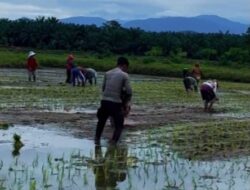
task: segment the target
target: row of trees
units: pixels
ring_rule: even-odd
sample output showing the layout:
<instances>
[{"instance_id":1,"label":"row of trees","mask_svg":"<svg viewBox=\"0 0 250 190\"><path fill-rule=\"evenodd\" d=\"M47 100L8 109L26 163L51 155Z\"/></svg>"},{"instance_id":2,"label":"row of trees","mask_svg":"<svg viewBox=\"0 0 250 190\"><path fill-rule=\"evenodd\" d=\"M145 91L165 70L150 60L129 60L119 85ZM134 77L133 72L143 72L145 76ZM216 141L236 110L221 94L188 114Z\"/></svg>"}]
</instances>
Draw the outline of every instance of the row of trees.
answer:
<instances>
[{"instance_id":1,"label":"row of trees","mask_svg":"<svg viewBox=\"0 0 250 190\"><path fill-rule=\"evenodd\" d=\"M117 21L108 21L101 27L97 27L94 25L82 25L66 24L59 22L59 20L53 17L46 18L44 17L39 17L35 20L25 19L20 19L12 21L7 19L0 19L0 45L9 46L14 46L29 47L43 49L54 49L77 50L92 51L100 53L130 54L139 55L153 55L166 56L179 54L185 52L185 56L189 58L196 58L214 60L224 59L233 61L250 62L250 49L250 27L244 35L236 35L228 33L221 33L205 34L189 32L175 33L177 32L163 32L159 33L151 32L145 32L138 28L123 28Z\"/></svg>"}]
</instances>

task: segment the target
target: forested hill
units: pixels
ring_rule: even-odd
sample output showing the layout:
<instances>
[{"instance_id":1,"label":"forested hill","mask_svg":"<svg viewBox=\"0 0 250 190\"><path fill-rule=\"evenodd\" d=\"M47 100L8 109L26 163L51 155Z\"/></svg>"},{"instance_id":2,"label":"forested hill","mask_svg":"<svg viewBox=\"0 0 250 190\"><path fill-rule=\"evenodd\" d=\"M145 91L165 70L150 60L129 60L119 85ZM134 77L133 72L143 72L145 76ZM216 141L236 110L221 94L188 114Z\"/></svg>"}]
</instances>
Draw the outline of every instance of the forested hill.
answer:
<instances>
[{"instance_id":1,"label":"forested hill","mask_svg":"<svg viewBox=\"0 0 250 190\"><path fill-rule=\"evenodd\" d=\"M138 20L122 21L118 21L123 27L128 28L132 27L137 29L137 27L146 31L159 32L164 32L168 31L177 32L190 31L202 33L215 33L224 32L222 33L228 32L234 34L241 34L247 32L248 25L237 22L232 21L218 16L210 15L200 15L202 16L190 17L173 17L151 18ZM72 17L59 20L64 23L69 23L78 24L89 25L93 24L97 26L102 26L107 20L101 18L93 17Z\"/></svg>"},{"instance_id":2,"label":"forested hill","mask_svg":"<svg viewBox=\"0 0 250 190\"><path fill-rule=\"evenodd\" d=\"M57 18L51 17L47 18L43 17L39 17L34 20L24 18L17 20L0 19L0 46L13 46L34 48L41 49L58 49L71 51L76 50L86 51L104 54L124 54L137 55L160 56L184 56L193 59L201 59L238 62L250 64L250 27L245 35L239 35L227 33L209 33L209 34L189 32L147 32L137 28L124 28L116 21L109 21L105 23L100 27L93 25L85 25L65 24L60 22Z\"/></svg>"}]
</instances>

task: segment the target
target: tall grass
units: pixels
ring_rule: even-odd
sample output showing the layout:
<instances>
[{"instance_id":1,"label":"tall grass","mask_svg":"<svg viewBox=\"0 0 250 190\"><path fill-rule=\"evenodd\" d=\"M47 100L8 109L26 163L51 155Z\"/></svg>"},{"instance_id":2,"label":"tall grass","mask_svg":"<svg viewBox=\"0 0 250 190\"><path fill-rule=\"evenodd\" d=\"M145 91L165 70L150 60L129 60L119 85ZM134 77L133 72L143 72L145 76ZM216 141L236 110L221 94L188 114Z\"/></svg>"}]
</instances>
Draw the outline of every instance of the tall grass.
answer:
<instances>
[{"instance_id":1,"label":"tall grass","mask_svg":"<svg viewBox=\"0 0 250 190\"><path fill-rule=\"evenodd\" d=\"M129 72L138 74L155 75L165 76L172 77L182 77L182 68L187 68L191 69L196 61L197 60L191 60L180 57L176 58L172 57L132 56L127 56L131 64L130 65ZM58 50L54 51L37 50L37 58L40 68L47 67L53 67L64 68L66 63L66 58L69 53L73 53L75 57L75 64L81 66L94 68L100 71L105 71L115 66L116 62L117 55L99 55L91 53L81 52L67 52ZM230 65L224 66L219 64L215 62L204 61L200 61L202 70L204 74L204 78L213 78L221 80L235 81L240 82L250 82L250 67L242 65L243 66L235 65L236 66ZM28 49L13 49L0 48L0 67L17 68L24 68L26 62Z\"/></svg>"}]
</instances>

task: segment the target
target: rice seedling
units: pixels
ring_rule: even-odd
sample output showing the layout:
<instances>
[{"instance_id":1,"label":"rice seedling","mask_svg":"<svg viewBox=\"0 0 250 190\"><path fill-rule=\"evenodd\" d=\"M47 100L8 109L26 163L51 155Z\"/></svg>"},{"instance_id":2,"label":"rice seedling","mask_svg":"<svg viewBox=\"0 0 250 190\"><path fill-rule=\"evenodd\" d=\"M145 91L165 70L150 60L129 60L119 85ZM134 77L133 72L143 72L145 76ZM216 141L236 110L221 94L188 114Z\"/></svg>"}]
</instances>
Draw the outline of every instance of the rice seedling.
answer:
<instances>
[{"instance_id":1,"label":"rice seedling","mask_svg":"<svg viewBox=\"0 0 250 190\"><path fill-rule=\"evenodd\" d=\"M141 132L128 129L128 135L124 137L128 149L126 154L122 154L120 149L109 152L107 147L102 149L101 157L97 159L94 150L86 151L75 151L67 156L63 155L54 157L53 152L46 155L44 159L37 154L25 165L17 159L10 165L0 160L0 189L8 189L12 185L17 189L48 189L52 188L64 189L71 185L72 189L83 188L95 189L97 175L96 170L100 169L103 173L101 180L108 176L107 183L115 183L117 189L185 189L219 189L223 187L227 189L238 189L244 185L249 185L250 170L249 157L249 147L250 143L249 134L249 122L243 118L239 121L235 117L246 116L250 113L249 108L248 93L250 85L245 84L222 82L223 89L220 93L222 103L216 106L216 112L205 116L213 118L213 121L205 121L197 120L191 122L181 119L168 124L162 123L163 127L152 126L147 129L137 129ZM75 109L87 107L97 108L99 101L100 86L81 89L48 82L42 86L27 84L23 81L20 85L26 88L0 88L0 107L5 110L12 109L51 110L49 111ZM188 108L198 110L201 104L200 95L195 93L188 96L184 93L181 79L168 80L162 79L150 80L131 77L134 91L133 103L145 112L149 109L154 109L155 117L161 113L161 109L180 112ZM8 174L9 178L3 181L1 173ZM14 78L10 85L16 86L18 78ZM223 115L214 121L213 115ZM224 118L224 114L229 114L229 118Z\"/></svg>"},{"instance_id":2,"label":"rice seedling","mask_svg":"<svg viewBox=\"0 0 250 190\"><path fill-rule=\"evenodd\" d=\"M7 130L10 126L10 124L0 121L0 130Z\"/></svg>"},{"instance_id":3,"label":"rice seedling","mask_svg":"<svg viewBox=\"0 0 250 190\"><path fill-rule=\"evenodd\" d=\"M30 182L29 186L29 190L36 190L37 189L36 184L36 180L32 179Z\"/></svg>"}]
</instances>

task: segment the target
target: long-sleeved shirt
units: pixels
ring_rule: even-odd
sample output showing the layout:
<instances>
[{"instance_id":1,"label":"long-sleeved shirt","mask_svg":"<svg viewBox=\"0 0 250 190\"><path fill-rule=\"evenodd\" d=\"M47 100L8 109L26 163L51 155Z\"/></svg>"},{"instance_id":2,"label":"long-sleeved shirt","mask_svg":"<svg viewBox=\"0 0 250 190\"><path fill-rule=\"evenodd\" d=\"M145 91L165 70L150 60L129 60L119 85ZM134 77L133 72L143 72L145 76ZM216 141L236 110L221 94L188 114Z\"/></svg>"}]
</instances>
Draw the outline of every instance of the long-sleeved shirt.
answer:
<instances>
[{"instance_id":1,"label":"long-sleeved shirt","mask_svg":"<svg viewBox=\"0 0 250 190\"><path fill-rule=\"evenodd\" d=\"M213 91L215 94L216 96L217 88L217 82L210 81L206 81L201 84L204 85L208 87L213 90Z\"/></svg>"},{"instance_id":2,"label":"long-sleeved shirt","mask_svg":"<svg viewBox=\"0 0 250 190\"><path fill-rule=\"evenodd\" d=\"M86 68L88 69L85 69L85 76L88 80L88 78L92 79L90 78L96 78L97 77L97 73L94 69L90 68Z\"/></svg>"},{"instance_id":3,"label":"long-sleeved shirt","mask_svg":"<svg viewBox=\"0 0 250 190\"><path fill-rule=\"evenodd\" d=\"M68 59L66 63L66 70L71 71L71 70L73 66L73 61L70 59Z\"/></svg>"},{"instance_id":4,"label":"long-sleeved shirt","mask_svg":"<svg viewBox=\"0 0 250 190\"><path fill-rule=\"evenodd\" d=\"M34 57L30 57L29 59L28 57L27 64L26 66L29 71L35 71L37 69L38 65L35 58Z\"/></svg>"},{"instance_id":5,"label":"long-sleeved shirt","mask_svg":"<svg viewBox=\"0 0 250 190\"><path fill-rule=\"evenodd\" d=\"M102 89L103 93L102 94L102 100L105 100L117 103L123 103L122 97L122 93L125 93L127 97L130 97L131 99L132 94L132 90L130 84L128 74L124 72L118 67L117 67L105 73Z\"/></svg>"},{"instance_id":6,"label":"long-sleeved shirt","mask_svg":"<svg viewBox=\"0 0 250 190\"><path fill-rule=\"evenodd\" d=\"M188 81L189 86L193 86L197 88L197 83L196 79L190 76L188 76L183 79L187 81Z\"/></svg>"}]
</instances>

